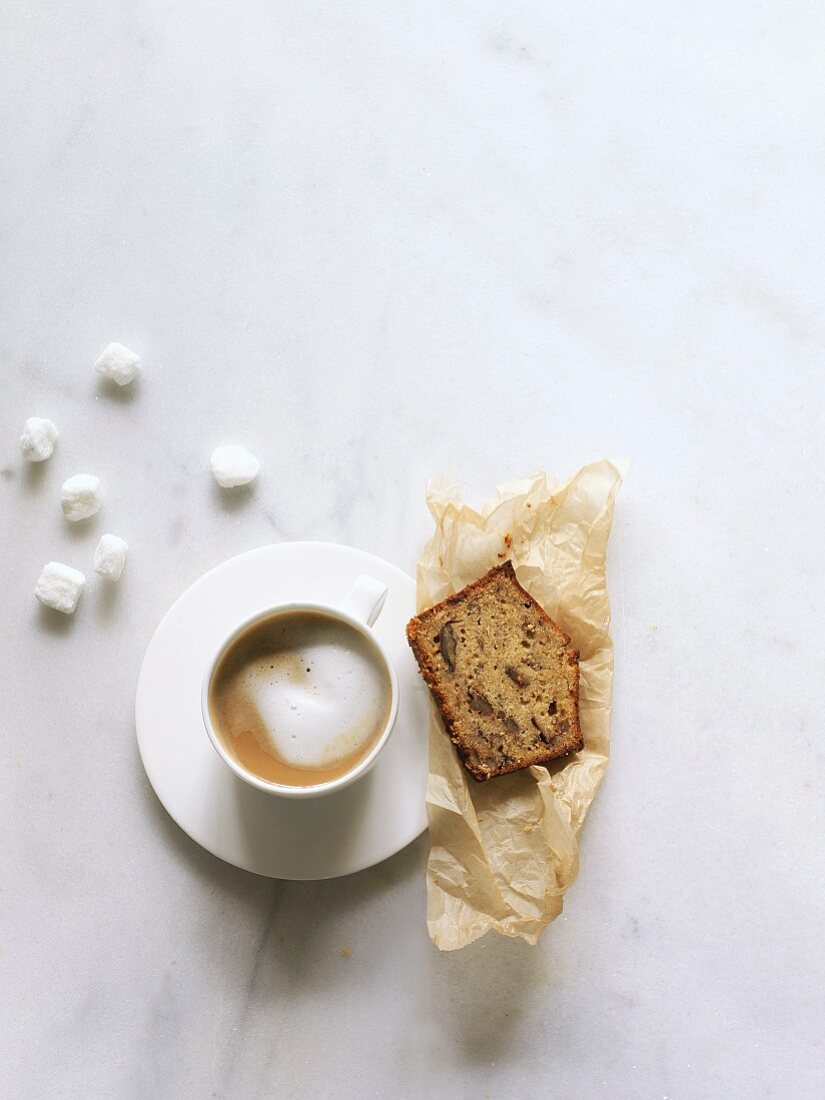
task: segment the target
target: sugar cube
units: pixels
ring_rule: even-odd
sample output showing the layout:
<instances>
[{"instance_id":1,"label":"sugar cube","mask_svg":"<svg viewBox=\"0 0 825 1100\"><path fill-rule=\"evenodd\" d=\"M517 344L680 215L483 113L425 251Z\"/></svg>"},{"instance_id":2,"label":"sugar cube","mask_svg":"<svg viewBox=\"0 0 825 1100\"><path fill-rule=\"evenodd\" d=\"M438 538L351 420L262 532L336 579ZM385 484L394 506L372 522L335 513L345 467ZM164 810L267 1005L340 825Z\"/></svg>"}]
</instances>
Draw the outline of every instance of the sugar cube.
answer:
<instances>
[{"instance_id":1,"label":"sugar cube","mask_svg":"<svg viewBox=\"0 0 825 1100\"><path fill-rule=\"evenodd\" d=\"M100 539L94 553L94 567L97 573L113 581L117 581L121 576L126 560L128 546L125 540L113 534L104 534Z\"/></svg>"},{"instance_id":2,"label":"sugar cube","mask_svg":"<svg viewBox=\"0 0 825 1100\"><path fill-rule=\"evenodd\" d=\"M211 457L211 466L213 474L218 485L224 488L229 488L246 485L253 481L257 477L260 467L260 462L241 445L227 445L216 448Z\"/></svg>"},{"instance_id":3,"label":"sugar cube","mask_svg":"<svg viewBox=\"0 0 825 1100\"><path fill-rule=\"evenodd\" d=\"M80 596L85 586L85 577L82 572L64 564L52 561L45 565L38 579L35 590L36 597L44 605L66 614L72 614L75 610Z\"/></svg>"},{"instance_id":4,"label":"sugar cube","mask_svg":"<svg viewBox=\"0 0 825 1100\"><path fill-rule=\"evenodd\" d=\"M102 502L102 493L99 479L95 475L85 474L79 474L71 477L64 482L61 492L61 504L64 514L69 521L74 522L85 519L95 514L100 509Z\"/></svg>"},{"instance_id":5,"label":"sugar cube","mask_svg":"<svg viewBox=\"0 0 825 1100\"><path fill-rule=\"evenodd\" d=\"M95 363L95 367L100 374L113 381L119 386L123 386L131 382L139 371L140 365L140 357L121 344L114 342L109 344Z\"/></svg>"},{"instance_id":6,"label":"sugar cube","mask_svg":"<svg viewBox=\"0 0 825 1100\"><path fill-rule=\"evenodd\" d=\"M20 449L23 456L30 462L41 462L51 457L59 434L53 422L49 419L37 417L31 417L26 420L23 434L20 440Z\"/></svg>"}]
</instances>

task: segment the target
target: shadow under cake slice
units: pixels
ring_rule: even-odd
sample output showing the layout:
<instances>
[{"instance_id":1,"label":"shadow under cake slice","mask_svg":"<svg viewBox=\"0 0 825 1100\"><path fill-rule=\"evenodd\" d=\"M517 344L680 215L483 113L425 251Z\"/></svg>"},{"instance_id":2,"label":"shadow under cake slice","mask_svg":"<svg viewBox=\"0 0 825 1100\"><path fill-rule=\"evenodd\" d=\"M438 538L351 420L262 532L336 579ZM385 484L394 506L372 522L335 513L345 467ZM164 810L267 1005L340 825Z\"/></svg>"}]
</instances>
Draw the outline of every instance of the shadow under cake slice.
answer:
<instances>
[{"instance_id":1,"label":"shadow under cake slice","mask_svg":"<svg viewBox=\"0 0 825 1100\"><path fill-rule=\"evenodd\" d=\"M466 769L477 780L482 781L536 764L542 764L580 750L583 746L578 714L579 655L567 636L517 581L512 563L508 560L448 599L412 618L407 626L408 641Z\"/></svg>"}]
</instances>

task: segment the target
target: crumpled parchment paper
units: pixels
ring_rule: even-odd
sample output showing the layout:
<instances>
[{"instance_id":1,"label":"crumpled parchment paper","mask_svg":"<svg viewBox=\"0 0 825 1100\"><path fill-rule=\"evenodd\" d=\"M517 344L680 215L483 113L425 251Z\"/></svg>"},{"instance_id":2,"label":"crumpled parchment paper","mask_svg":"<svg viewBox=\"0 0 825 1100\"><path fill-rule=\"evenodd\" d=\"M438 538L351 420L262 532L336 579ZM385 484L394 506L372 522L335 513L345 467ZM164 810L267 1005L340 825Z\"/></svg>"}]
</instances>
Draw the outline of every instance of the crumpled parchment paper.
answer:
<instances>
[{"instance_id":1,"label":"crumpled parchment paper","mask_svg":"<svg viewBox=\"0 0 825 1100\"><path fill-rule=\"evenodd\" d=\"M543 474L498 488L496 499L479 512L460 503L456 489L441 478L428 484L426 499L437 529L422 553L417 572L417 605L422 611L483 575L489 568L511 557L519 580L571 638L580 653L580 721L585 744L582 752L547 767L536 766L479 784L466 773L432 705L427 800L431 846L427 875L429 933L436 946L447 951L465 946L491 930L535 944L542 930L562 912L564 893L576 878L579 861L577 837L608 763L614 649L609 633L610 609L605 577L605 560L615 498L626 466L605 460L586 466L564 484Z\"/></svg>"}]
</instances>

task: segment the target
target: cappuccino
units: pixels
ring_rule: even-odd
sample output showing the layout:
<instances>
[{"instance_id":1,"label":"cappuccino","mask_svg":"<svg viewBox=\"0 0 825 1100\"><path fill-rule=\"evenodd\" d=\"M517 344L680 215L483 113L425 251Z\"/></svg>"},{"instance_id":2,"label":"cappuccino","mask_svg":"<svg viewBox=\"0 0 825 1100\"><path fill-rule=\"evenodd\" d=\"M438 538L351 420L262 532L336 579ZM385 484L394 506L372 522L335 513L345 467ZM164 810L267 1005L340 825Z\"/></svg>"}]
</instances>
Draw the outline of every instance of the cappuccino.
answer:
<instances>
[{"instance_id":1,"label":"cappuccino","mask_svg":"<svg viewBox=\"0 0 825 1100\"><path fill-rule=\"evenodd\" d=\"M358 766L381 738L391 714L392 686L380 653L367 637L350 624L322 611L300 610L276 613L252 625L231 643L215 668L207 699L212 726L226 751L246 770L269 782L292 786L314 786L339 778Z\"/></svg>"}]
</instances>

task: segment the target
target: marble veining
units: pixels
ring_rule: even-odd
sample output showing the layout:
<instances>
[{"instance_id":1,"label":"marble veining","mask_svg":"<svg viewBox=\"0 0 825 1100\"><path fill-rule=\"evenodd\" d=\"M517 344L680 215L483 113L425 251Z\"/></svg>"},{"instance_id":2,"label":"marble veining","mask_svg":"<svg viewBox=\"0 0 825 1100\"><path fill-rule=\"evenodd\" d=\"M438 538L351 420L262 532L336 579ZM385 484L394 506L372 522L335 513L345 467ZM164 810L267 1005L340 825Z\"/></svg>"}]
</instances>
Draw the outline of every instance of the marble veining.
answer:
<instances>
[{"instance_id":1,"label":"marble veining","mask_svg":"<svg viewBox=\"0 0 825 1100\"><path fill-rule=\"evenodd\" d=\"M29 3L0 13L0 202L3 212L0 254L0 551L3 619L0 706L0 1038L0 1095L17 1099L381 1097L519 1100L542 1096L783 1100L823 1096L825 998L822 683L823 422L821 43L825 14L816 5L694 4L463 5L163 4ZM383 865L335 883L272 883L221 864L189 841L162 811L140 768L131 716L137 668L156 623L183 588L227 556L276 540L325 539L354 543L412 572L431 523L422 502L427 478L446 471L476 504L498 483L545 468L561 476L602 455L630 458L609 559L617 667L611 768L585 826L580 877L538 948L490 937L457 955L438 955L424 928L426 837ZM83 569L90 583L73 620L40 609L32 594L41 565L54 558ZM262 460L260 480L245 492L218 491L208 468L213 448L240 441ZM60 484L77 471L98 474L106 497L100 517L73 528L60 514ZM92 363L112 339L141 354L144 377L122 392L100 382ZM16 448L24 420L33 414L55 420L61 440L43 468L26 467ZM104 529L127 538L130 559L117 587L95 579L91 555Z\"/></svg>"}]
</instances>

